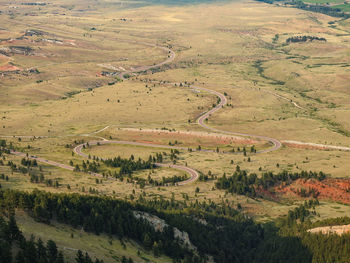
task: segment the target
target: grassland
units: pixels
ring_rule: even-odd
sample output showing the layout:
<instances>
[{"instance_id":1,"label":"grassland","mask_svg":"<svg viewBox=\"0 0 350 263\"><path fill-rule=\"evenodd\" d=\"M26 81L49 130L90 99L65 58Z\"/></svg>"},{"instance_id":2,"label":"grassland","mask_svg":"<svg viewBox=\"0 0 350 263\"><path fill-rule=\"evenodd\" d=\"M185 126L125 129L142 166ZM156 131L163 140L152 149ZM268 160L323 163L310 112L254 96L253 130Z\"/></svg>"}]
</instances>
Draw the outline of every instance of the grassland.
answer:
<instances>
[{"instance_id":1,"label":"grassland","mask_svg":"<svg viewBox=\"0 0 350 263\"><path fill-rule=\"evenodd\" d=\"M347 13L350 12L349 2L348 1L336 0L329 0L331 1L325 0L307 0L302 2L316 5L325 5L342 10L342 11Z\"/></svg>"},{"instance_id":2,"label":"grassland","mask_svg":"<svg viewBox=\"0 0 350 263\"><path fill-rule=\"evenodd\" d=\"M350 88L350 25L348 20L336 19L325 15L249 1L172 5L149 5L143 2L77 1L60 1L40 7L0 1L0 50L4 51L0 57L0 134L23 152L66 164L83 162L84 158L72 154L74 141L105 139L147 142L168 145L175 142L182 147L198 147L214 150L218 147L219 153L180 151L178 164L187 165L206 175L210 171L217 177L232 173L237 165L249 172L319 170L338 178L349 178L350 151L308 149L284 146L277 151L259 155L223 154L233 148L255 146L259 150L268 147L266 141L247 138L223 139L220 135L212 136L195 122L197 117L217 102L217 98L209 93L197 92L186 86L162 85L161 80L173 83L190 83L226 94L229 104L209 118L207 125L226 131L234 131L272 137L281 140L291 140L350 147ZM293 203L298 204L300 199L254 200L244 196L228 194L215 188L215 180L199 181L184 186L154 187L141 188L137 184L105 179L96 184L96 178L86 173L68 171L42 164L44 176L60 181L60 187L56 188L30 182L29 176L11 172L8 167L0 166L0 173L9 174L9 182L1 181L2 187L29 190L36 188L56 192L75 192L88 194L90 188L96 189L99 194L128 199L142 195L150 199L156 197L183 199L186 194L190 201L214 200L217 204L226 200L235 207L240 203L244 212L264 222L287 213ZM127 159L131 154L143 158L159 152L169 153L169 149L121 145L102 145L85 149L85 153L102 157L122 156ZM76 233L74 238L86 247L98 243L91 253L107 261L124 253L117 240L110 244L107 237ZM171 48L177 55L173 62L156 70L143 73L121 81L117 73L143 65L151 65L164 61L168 54L158 48L142 45L142 41ZM324 218L349 214L349 206L323 199L319 208L320 217ZM60 247L71 243L70 234L73 230L61 225L46 227L44 231L59 239ZM159 168L135 173L137 177L159 179L184 173L170 168ZM318 41L286 44L288 37L305 35L324 37L326 42ZM25 233L41 228L39 224L19 215L19 222ZM127 244L127 254L137 259L137 244ZM11 49L17 46L30 47L28 55ZM43 136L35 139L23 138L19 140L12 135ZM273 95L273 92L297 103L302 109L289 102ZM147 258L156 262L168 262L166 258L156 260L147 254ZM161 133L161 128L183 133ZM10 156L6 159L21 162L19 157ZM98 133L92 133L106 127L110 127ZM15 66L19 71L7 70ZM30 30L40 32L31 35Z\"/></svg>"},{"instance_id":3,"label":"grassland","mask_svg":"<svg viewBox=\"0 0 350 263\"><path fill-rule=\"evenodd\" d=\"M333 8L338 8L345 12L350 12L350 6L347 2L347 4L344 4L334 5Z\"/></svg>"}]
</instances>

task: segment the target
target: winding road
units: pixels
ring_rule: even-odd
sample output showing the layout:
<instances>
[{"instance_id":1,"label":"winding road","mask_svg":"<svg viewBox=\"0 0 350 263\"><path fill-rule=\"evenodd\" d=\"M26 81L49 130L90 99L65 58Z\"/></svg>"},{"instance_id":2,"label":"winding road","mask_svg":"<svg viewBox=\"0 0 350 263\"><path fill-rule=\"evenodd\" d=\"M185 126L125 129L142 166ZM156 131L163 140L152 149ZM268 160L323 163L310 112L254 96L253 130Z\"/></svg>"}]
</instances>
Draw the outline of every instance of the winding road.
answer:
<instances>
[{"instance_id":1,"label":"winding road","mask_svg":"<svg viewBox=\"0 0 350 263\"><path fill-rule=\"evenodd\" d=\"M136 68L133 68L129 70L125 71L119 73L118 76L120 79L126 79L125 76L131 74L149 70L155 68L160 67L163 65L171 63L174 59L175 59L176 55L174 51L166 47L155 44L145 42L141 42L130 40L120 40L122 41L135 44L148 46L151 47L155 47L163 50L168 53L167 59L159 63L152 65L148 65L140 66Z\"/></svg>"},{"instance_id":2,"label":"winding road","mask_svg":"<svg viewBox=\"0 0 350 263\"><path fill-rule=\"evenodd\" d=\"M269 148L261 150L255 153L265 153L278 150L282 145L279 140L265 136L243 133L227 131L222 130L208 126L206 123L209 117L218 111L227 104L227 98L221 93L217 91L202 87L199 87L191 85L190 88L198 91L207 92L216 96L219 98L218 104L214 107L199 116L196 121L197 124L207 130L217 133L233 135L254 138L260 140L268 141L271 145ZM175 52L168 48L154 44L129 40L121 40L123 41L136 44L159 48L166 52L167 56L166 60L156 64L136 67L119 73L118 76L120 79L125 80L131 75L157 68L172 62L176 56ZM189 148L174 146L164 145L127 141L115 141L106 139L95 135L109 128L110 126L103 127L104 128L89 134L83 134L83 136L88 136L100 138L102 141L92 141L88 142L89 145L106 144L115 144L130 145L151 147L183 150L187 150ZM181 170L189 174L190 178L177 184L178 185L184 185L197 180L199 176L198 172L195 170L186 166L162 163L155 163L156 166L161 167L166 167ZM12 151L11 153L18 156L37 160L39 162L54 166L73 171L75 167L64 164L16 151ZM87 158L89 156L81 151L87 144L86 142L75 147L73 151L80 156ZM272 92L266 91L266 92L285 100L286 100L294 104L294 106L300 109L304 109L296 103L284 97ZM103 175L96 173L90 173L91 175L101 177ZM201 151L213 152L210 150L198 150ZM29 138L36 138L33 136L26 136Z\"/></svg>"},{"instance_id":3,"label":"winding road","mask_svg":"<svg viewBox=\"0 0 350 263\"><path fill-rule=\"evenodd\" d=\"M166 145L152 144L138 142L124 141L120 141L104 140L102 141L93 141L87 142L91 146L95 145L112 144L118 144L127 145L142 146L158 148L174 149L181 150L187 150L187 148L182 147L172 146ZM183 166L174 164L158 163L153 163L157 166L160 167L164 167L171 168L184 171L190 175L190 178L184 181L177 183L177 185L184 185L188 183L192 182L198 179L199 175L197 171L193 169L186 166ZM90 157L88 155L82 152L82 150L86 145L87 147L87 143L84 143L77 146L73 149L74 153L75 153L82 157L86 158Z\"/></svg>"},{"instance_id":4,"label":"winding road","mask_svg":"<svg viewBox=\"0 0 350 263\"><path fill-rule=\"evenodd\" d=\"M215 132L223 133L233 135L249 137L258 139L265 140L271 143L273 146L267 149L261 150L255 153L265 153L277 150L282 146L281 142L276 139L264 136L250 134L234 132L226 131L217 129L209 126L205 124L205 122L211 115L219 110L224 106L227 104L227 100L225 96L222 94L216 91L205 88L192 86L190 87L197 90L205 91L215 95L220 99L220 102L214 107L210 110L200 116L197 120L198 125L208 130Z\"/></svg>"}]
</instances>

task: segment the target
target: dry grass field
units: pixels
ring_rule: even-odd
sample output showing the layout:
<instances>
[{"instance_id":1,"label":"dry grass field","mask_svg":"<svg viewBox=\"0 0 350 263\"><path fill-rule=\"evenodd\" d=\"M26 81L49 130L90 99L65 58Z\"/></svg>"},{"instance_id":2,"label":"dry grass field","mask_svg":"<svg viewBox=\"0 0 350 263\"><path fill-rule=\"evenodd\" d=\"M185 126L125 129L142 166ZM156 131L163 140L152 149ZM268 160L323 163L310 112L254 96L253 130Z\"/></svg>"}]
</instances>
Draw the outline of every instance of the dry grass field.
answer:
<instances>
[{"instance_id":1,"label":"dry grass field","mask_svg":"<svg viewBox=\"0 0 350 263\"><path fill-rule=\"evenodd\" d=\"M191 84L224 93L229 103L210 117L206 125L223 131L245 133L285 140L350 147L350 21L321 14L245 0L179 5L150 3L139 1L71 1L61 0L41 6L22 5L22 1L0 1L0 135L22 152L65 164L81 164L84 158L72 153L75 142L105 139L132 141L192 148L200 147L218 152L192 152L180 150L178 164L190 167L202 174L210 172L218 177L233 173L237 165L249 172L259 173L267 171L322 171L335 178L349 178L350 151L311 149L307 147L284 144L279 150L261 154L248 153L247 155L228 153L232 148L254 147L258 150L269 148L268 141L250 137L213 134L196 123L197 116L212 108L218 97L206 92L198 92L185 84ZM229 194L215 188L215 180L199 181L181 186L146 187L142 190L138 184L104 178L96 184L96 177L82 172L75 172L42 164L43 175L61 183L58 188L31 183L29 176L11 172L7 166L0 166L0 173L9 174L9 182L1 181L2 187L24 190L41 189L54 192L75 192L89 194L89 189L96 189L99 194L129 199L135 196L174 198L182 201L187 194L190 200L227 202L236 208L239 203L243 211L261 221L267 221L287 213L291 206L301 202L301 198L253 199L243 196ZM120 156L147 159L149 155L164 152L169 156L171 149L113 144L85 148L84 153L104 158ZM107 237L84 234L78 240L87 247L92 243L101 243L91 252L107 261L114 257L112 249L122 250L119 244L109 245ZM163 50L143 43L167 47L177 53L174 61L159 68L121 79L118 74L145 65L153 65L163 61L170 55ZM321 218L350 215L350 206L323 199L317 210ZM150 176L158 180L176 175L184 175L183 171L167 168L139 171L133 175L146 179ZM59 246L67 246L71 229L55 225L46 228L48 232L59 239ZM298 36L322 36L326 41L287 43L286 39ZM40 227L20 213L18 220L25 233ZM136 259L138 246L128 243L127 254ZM20 162L21 158L9 155L6 160ZM19 139L13 135L43 137ZM160 82L181 83L185 85L167 85ZM118 170L102 166L104 172ZM169 262L167 258L157 258L157 262ZM145 255L152 262L156 261L151 255ZM167 156L164 161L171 163Z\"/></svg>"}]
</instances>

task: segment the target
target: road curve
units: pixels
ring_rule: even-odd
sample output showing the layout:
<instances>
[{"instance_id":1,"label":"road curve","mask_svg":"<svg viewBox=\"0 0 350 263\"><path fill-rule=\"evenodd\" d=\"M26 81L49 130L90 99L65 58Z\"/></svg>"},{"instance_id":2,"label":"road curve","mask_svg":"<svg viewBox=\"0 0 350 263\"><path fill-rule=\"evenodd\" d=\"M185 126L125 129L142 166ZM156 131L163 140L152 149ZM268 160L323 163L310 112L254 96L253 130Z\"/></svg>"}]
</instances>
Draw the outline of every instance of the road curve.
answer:
<instances>
[{"instance_id":1,"label":"road curve","mask_svg":"<svg viewBox=\"0 0 350 263\"><path fill-rule=\"evenodd\" d=\"M156 166L161 167L165 167L172 168L184 171L190 174L190 178L184 181L178 182L177 185L183 185L196 181L199 177L199 175L197 171L191 168L184 166L177 165L171 164L160 163L156 163Z\"/></svg>"},{"instance_id":2,"label":"road curve","mask_svg":"<svg viewBox=\"0 0 350 263\"><path fill-rule=\"evenodd\" d=\"M161 49L167 52L168 55L166 60L163 61L153 65L149 65L141 66L119 73L118 76L121 79L126 79L124 76L126 75L135 73L145 71L162 66L163 65L171 63L175 58L176 56L175 52L168 48L163 46L158 46L160 45L145 42L141 42L130 40L121 40L125 42L154 47Z\"/></svg>"},{"instance_id":3,"label":"road curve","mask_svg":"<svg viewBox=\"0 0 350 263\"><path fill-rule=\"evenodd\" d=\"M68 170L73 171L74 171L74 167L69 165L64 164L49 160L39 157L31 155L26 155L28 154L16 151L11 151L11 154L21 157L30 159L38 161L38 162L47 164L53 166ZM103 175L97 173L91 172L87 172L91 175L99 177L103 177Z\"/></svg>"},{"instance_id":4,"label":"road curve","mask_svg":"<svg viewBox=\"0 0 350 263\"><path fill-rule=\"evenodd\" d=\"M188 150L188 148L183 147L166 145L154 144L138 142L130 141L124 141L108 140L105 140L101 141L89 141L88 144L91 146L95 145L114 144L128 145L141 146L159 148L171 149L184 150ZM75 153L83 157L88 158L88 155L82 152L82 148L83 150L84 146L87 146L87 143L84 143L77 146L73 149L74 153Z\"/></svg>"},{"instance_id":5,"label":"road curve","mask_svg":"<svg viewBox=\"0 0 350 263\"><path fill-rule=\"evenodd\" d=\"M94 145L113 144L133 145L138 146L143 146L159 148L176 149L183 150L187 150L187 148L175 146L162 145L156 144L151 144L138 142L122 141L113 141L105 140L103 141L93 141L87 142L90 146ZM177 185L183 185L196 181L199 177L199 175L197 171L193 169L186 166L172 164L160 163L153 163L157 166L160 167L164 167L171 168L184 171L190 175L190 178L184 181L177 183ZM87 147L87 143L84 143L77 146L73 149L74 153L85 158L86 158L90 157L88 155L82 152L82 150L86 145Z\"/></svg>"},{"instance_id":6,"label":"road curve","mask_svg":"<svg viewBox=\"0 0 350 263\"><path fill-rule=\"evenodd\" d=\"M199 87L191 86L191 88L202 91L205 91L215 95L220 99L219 103L214 107L210 110L201 115L197 120L197 124L206 129L216 132L240 136L244 136L254 138L265 140L270 142L273 146L267 149L257 151L257 153L265 153L277 150L282 146L281 142L276 139L264 136L243 133L226 131L217 129L209 126L205 124L206 119L210 117L211 115L219 110L225 105L227 104L227 100L225 96L223 94L216 91L205 88Z\"/></svg>"},{"instance_id":7,"label":"road curve","mask_svg":"<svg viewBox=\"0 0 350 263\"><path fill-rule=\"evenodd\" d=\"M249 137L264 140L271 143L272 147L255 152L257 153L265 153L278 150L282 145L279 140L265 136L243 133L227 131L222 130L208 126L205 122L213 114L218 111L227 104L227 98L221 93L207 88L194 86L188 86L195 90L211 93L219 98L217 105L208 111L199 116L196 121L198 125L199 125L205 129L218 133L226 134ZM164 50L167 54L167 58L163 61L157 64L141 66L118 73L118 78L125 80L125 76L159 67L172 62L176 56L175 52L169 48L149 43L130 40L121 40L121 41L158 48ZM126 141L116 141L108 140L102 137L94 136L101 139L101 141L93 141L89 142L89 145L105 144L110 144L114 143L119 144L141 146L161 148L184 150L189 149L184 147L173 146ZM156 166L161 167L166 167L181 170L189 174L190 178L177 184L178 185L184 185L193 182L199 178L199 175L197 171L186 166L171 164L159 163L155 163ZM16 151L11 151L11 154L36 160L39 162L65 169L73 171L75 167L64 164ZM349 150L350 148L346 147L340 147L324 145L318 145L310 143L306 143L291 141L285 141L286 143L290 143L315 146L325 148ZM270 94L290 102L297 108L305 110L305 109L293 101L276 93L268 91L264 91ZM89 157L88 155L82 152L82 150L85 144L80 144L73 149L75 153L85 158ZM89 134L84 134L84 136L93 136L109 128L111 126L107 126L102 129ZM0 136L1 137L12 137L37 138L34 136ZM101 174L89 172L93 176L103 177ZM196 151L214 152L210 150L193 150ZM174 83L163 83L166 85L174 85ZM39 138L45 138L48 136L40 136Z\"/></svg>"},{"instance_id":8,"label":"road curve","mask_svg":"<svg viewBox=\"0 0 350 263\"><path fill-rule=\"evenodd\" d=\"M199 117L196 122L202 127L208 130L228 134L243 136L265 140L271 143L273 146L267 149L259 151L255 153L265 153L274 151L279 149L282 145L280 141L276 139L264 136L242 133L235 132L225 131L210 127L203 122L212 114L220 110L223 106L227 104L227 100L225 96L221 93L210 89L199 87L193 86L189 86L194 89L208 92L217 96L221 101L213 108ZM133 41L125 40L125 41L130 43L139 44L147 46L160 48L168 53L167 59L157 64L151 65L142 66L126 71L119 73L118 76L121 79L126 79L124 76L128 74L131 74L152 69L152 68L156 68L161 66L172 62L176 58L176 53L172 50L166 47L155 44L144 42ZM274 93L270 93L281 98L287 99ZM295 106L301 108L300 106L294 103Z\"/></svg>"},{"instance_id":9,"label":"road curve","mask_svg":"<svg viewBox=\"0 0 350 263\"><path fill-rule=\"evenodd\" d=\"M184 181L177 183L177 185L183 185L196 181L199 177L199 175L197 171L191 168L184 166L172 164L160 163L155 163L156 166L161 167L171 168L184 171L190 175L190 178ZM30 159L35 160L38 162L46 164L64 169L72 171L74 171L74 167L72 166L53 161L49 160L39 157L31 155L27 155L26 153L15 151L11 151L11 154L21 157ZM81 151L83 147L83 143L74 148L74 152L83 157L88 158L88 155L87 155L82 152ZM103 177L103 175L98 173L90 172L87 173L91 175L98 177ZM104 144L109 143L116 143L116 141L103 141ZM159 145L154 147L160 147L164 148L164 146ZM94 145L94 142L90 142L89 145ZM95 141L95 145L100 142ZM115 178L109 177L107 178L109 179L113 179ZM139 144L134 144L137 145Z\"/></svg>"},{"instance_id":10,"label":"road curve","mask_svg":"<svg viewBox=\"0 0 350 263\"><path fill-rule=\"evenodd\" d=\"M152 65L142 66L126 71L119 73L118 78L125 79L124 75L148 70L154 68L156 68L169 63L174 60L176 55L174 51L166 47L158 46L159 45L143 42L131 41L125 40L126 42L145 45L147 46L160 48L168 53L167 59L159 63ZM177 185L184 185L194 181L198 179L199 175L197 171L191 168L184 166L172 164L155 163L156 166L161 167L166 167L184 171L190 175L190 178L184 181L178 183ZM114 143L143 146L163 148L179 149L183 150L188 148L172 146L156 145L155 144L151 145L143 143L134 142L118 141L109 141L104 138L100 137L103 141L95 141L89 142L90 145L113 143ZM68 165L62 164L57 162L34 156L28 155L22 152L12 151L11 153L18 156L25 157L36 160L39 162L47 164L69 170L73 171L75 167ZM84 154L82 151L84 144L81 144L74 148L74 152L79 155L88 159L88 155ZM93 133L94 135L110 127L106 125L106 127L100 130ZM101 174L89 172L89 174L100 177L102 177ZM91 134L87 134L87 136L91 136Z\"/></svg>"},{"instance_id":11,"label":"road curve","mask_svg":"<svg viewBox=\"0 0 350 263\"><path fill-rule=\"evenodd\" d=\"M211 116L214 113L221 109L227 102L226 96L216 91L201 87L189 86L196 90L205 91L215 95L219 98L218 104L214 107L200 116L197 120L198 125L208 130L228 134L251 137L268 141L274 146L267 149L258 151L257 153L264 153L277 150L281 147L281 143L276 139L263 136L234 132L224 131L210 127L205 124L205 120ZM162 66L171 62L175 59L176 55L175 52L168 48L154 44L143 42L124 40L126 42L144 45L159 48L167 52L167 59L162 62L152 65L141 66L119 73L118 76L121 79L126 79L125 75L132 74L139 72L145 71ZM155 144L149 144L137 142L123 141L110 141L101 137L102 141L93 141L89 142L89 145L104 144L117 143L121 144L142 146L164 148L179 149L183 150L183 147L159 145ZM197 171L186 166L177 165L173 164L155 163L156 166L161 167L168 167L184 171L190 175L190 178L182 182L179 182L178 185L184 185L198 179L199 175ZM10 152L18 156L26 157L37 160L37 161L51 165L73 171L74 167L56 162L33 156L27 156L27 154L15 151ZM88 144L80 144L73 149L75 153L87 159L88 155L82 152L83 147ZM93 134L97 134L110 126L106 126L105 128L93 133ZM91 175L102 177L102 174L90 173ZM91 133L84 136L91 136Z\"/></svg>"}]
</instances>

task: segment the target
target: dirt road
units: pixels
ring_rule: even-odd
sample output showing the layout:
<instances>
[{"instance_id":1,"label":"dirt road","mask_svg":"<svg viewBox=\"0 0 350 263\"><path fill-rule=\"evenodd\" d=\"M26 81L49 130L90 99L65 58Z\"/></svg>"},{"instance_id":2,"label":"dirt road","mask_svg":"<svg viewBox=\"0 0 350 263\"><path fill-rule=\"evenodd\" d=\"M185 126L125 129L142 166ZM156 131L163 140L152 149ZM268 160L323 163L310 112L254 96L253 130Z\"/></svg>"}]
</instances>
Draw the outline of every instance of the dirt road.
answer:
<instances>
[{"instance_id":1,"label":"dirt road","mask_svg":"<svg viewBox=\"0 0 350 263\"><path fill-rule=\"evenodd\" d=\"M156 68L160 67L163 65L171 63L175 58L176 56L175 52L170 49L169 48L150 43L134 41L124 40L121 41L137 44L146 46L155 47L163 50L168 54L167 59L159 63L153 65L149 65L139 66L139 67L124 71L118 74L118 77L121 79L126 79L125 76L128 75L140 72L145 71Z\"/></svg>"},{"instance_id":2,"label":"dirt road","mask_svg":"<svg viewBox=\"0 0 350 263\"><path fill-rule=\"evenodd\" d=\"M159 148L175 149L182 150L187 150L187 148L165 145L152 144L136 142L124 141L110 141L106 140L104 141L91 141L88 143L90 146L95 145L113 144L134 145L139 146L143 146ZM155 163L156 166L160 167L164 167L171 168L184 171L190 175L190 178L184 181L178 183L178 185L184 185L188 183L192 182L198 179L199 175L197 171L193 169L186 166L172 164L160 163ZM82 152L82 150L86 145L87 147L87 143L85 143L77 146L73 149L74 153L75 153L82 157L86 158L90 157L88 155Z\"/></svg>"},{"instance_id":3,"label":"dirt road","mask_svg":"<svg viewBox=\"0 0 350 263\"><path fill-rule=\"evenodd\" d=\"M278 150L282 145L279 140L265 136L243 133L227 131L222 130L208 126L205 121L227 104L227 99L222 93L206 88L194 86L190 86L191 89L211 93L219 98L217 105L208 111L204 113L196 120L197 124L207 130L217 133L248 137L256 139L268 141L272 146L266 149L258 151L257 153L265 153ZM126 80L126 75L130 75L156 68L161 67L161 66L172 62L176 56L175 52L168 48L154 44L128 40L123 40L126 42L159 48L163 50L167 53L167 58L162 62L152 65L141 66L128 70L122 72L118 74L119 78ZM84 136L98 137L102 141L90 141L88 145L107 144L118 144L142 146L151 147L172 149L187 150L187 148L175 146L162 145L128 141L118 141L108 140L102 137L94 136L97 134L109 128L111 126L106 126L106 127L90 134L84 134ZM184 171L190 175L189 179L177 184L179 185L184 185L192 182L198 179L199 175L197 171L186 166L171 164L159 163L155 163L156 166L163 167L167 167ZM29 155L16 151L11 151L12 154L19 156L37 160L39 162L48 164L54 166L73 171L75 167L38 157ZM88 155L82 152L82 149L88 144L80 144L73 149L75 153L87 159ZM286 100L288 99L277 94L269 92L273 95ZM305 109L292 101L291 101L298 109ZM89 173L92 175L102 177L102 175L97 173ZM29 138L36 138L33 136L26 136ZM201 150L205 152L210 150ZM301 142L293 142L297 144ZM344 149L348 147L341 147Z\"/></svg>"},{"instance_id":4,"label":"dirt road","mask_svg":"<svg viewBox=\"0 0 350 263\"><path fill-rule=\"evenodd\" d=\"M11 151L11 154L25 158L31 159L41 163L47 164L53 166L72 171L74 171L74 167L72 166L53 161L49 160L39 157L16 151ZM177 185L184 185L192 182L197 180L199 176L198 172L195 170L191 168L184 166L172 164L159 163L155 163L156 166L160 167L164 167L171 168L184 171L190 175L190 178L184 181L177 183ZM76 147L75 146L74 151L75 153L83 157L87 158L88 156L81 151L84 145L80 145ZM89 172L90 175L98 177L103 177L103 175L101 174L96 173L92 172ZM154 145L154 147L157 147L168 148L167 146L163 146L159 145L159 146ZM117 143L114 141L106 141L103 143ZM90 142L90 146L94 144L94 142ZM114 178L109 177L109 179L115 180L114 179ZM98 144L96 140L95 145ZM139 144L134 144L137 145Z\"/></svg>"},{"instance_id":5,"label":"dirt road","mask_svg":"<svg viewBox=\"0 0 350 263\"><path fill-rule=\"evenodd\" d=\"M222 133L240 136L250 137L252 138L264 140L269 141L273 146L267 149L261 150L256 153L265 153L277 150L282 146L281 142L276 139L264 136L257 135L244 133L226 131L213 128L205 124L205 122L211 115L219 110L225 105L227 104L227 100L225 96L222 94L216 91L205 88L192 86L190 87L197 90L205 91L215 95L220 99L220 102L214 107L213 108L202 115L197 119L197 123L204 128L212 131Z\"/></svg>"}]
</instances>

